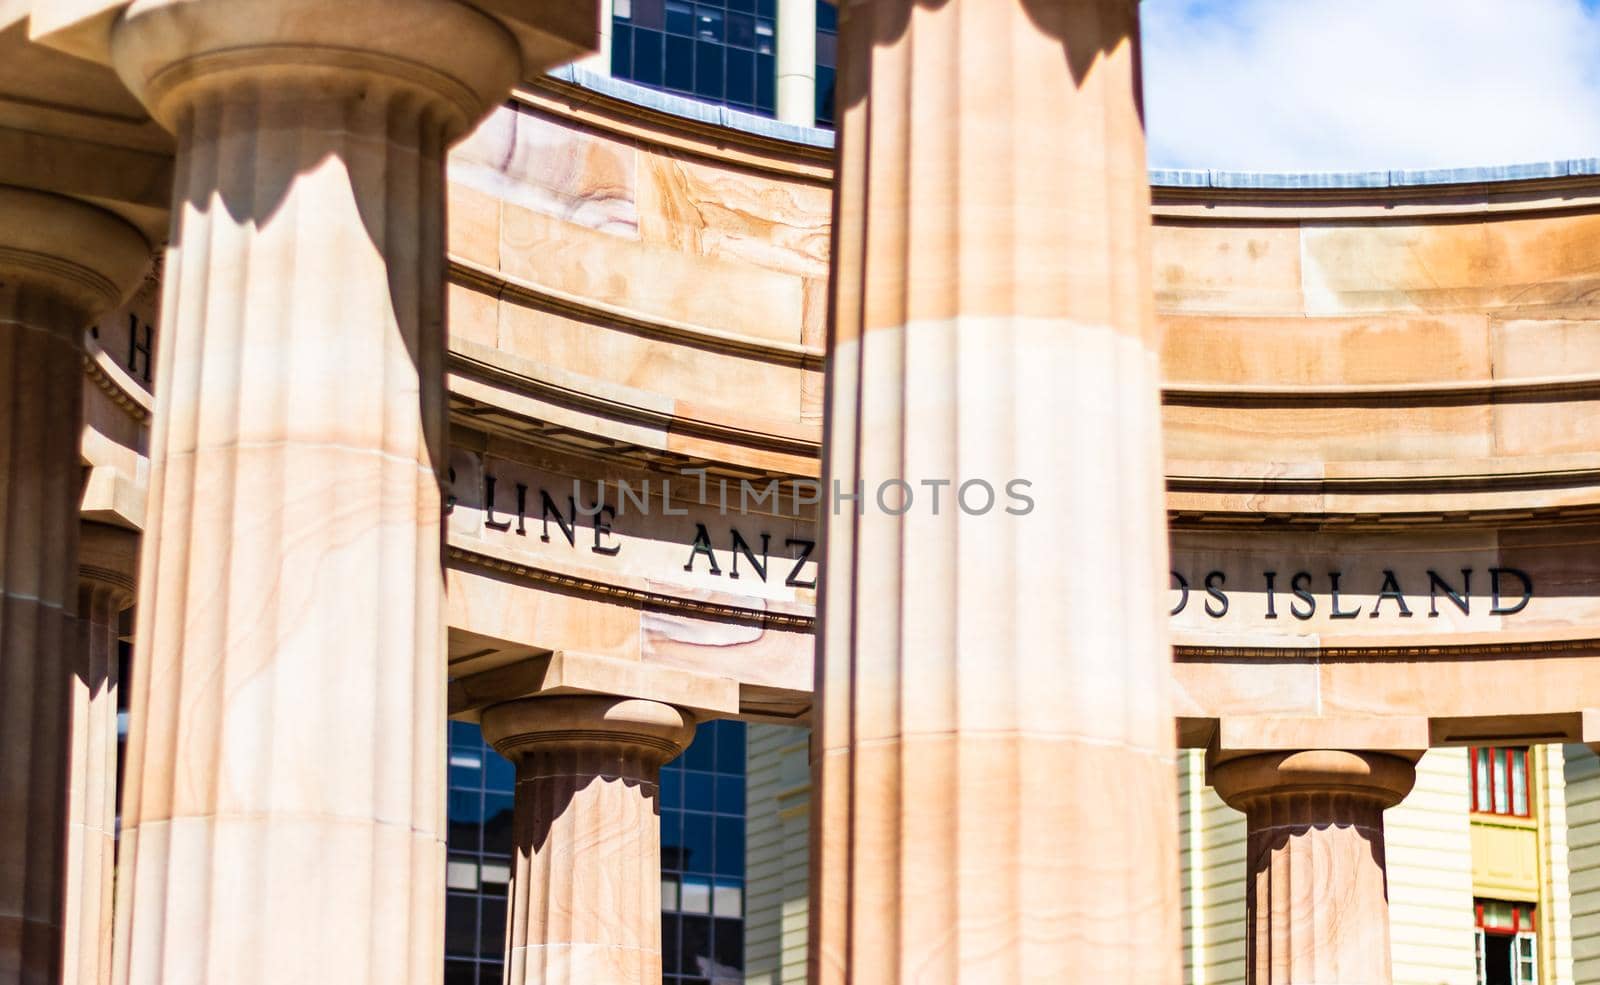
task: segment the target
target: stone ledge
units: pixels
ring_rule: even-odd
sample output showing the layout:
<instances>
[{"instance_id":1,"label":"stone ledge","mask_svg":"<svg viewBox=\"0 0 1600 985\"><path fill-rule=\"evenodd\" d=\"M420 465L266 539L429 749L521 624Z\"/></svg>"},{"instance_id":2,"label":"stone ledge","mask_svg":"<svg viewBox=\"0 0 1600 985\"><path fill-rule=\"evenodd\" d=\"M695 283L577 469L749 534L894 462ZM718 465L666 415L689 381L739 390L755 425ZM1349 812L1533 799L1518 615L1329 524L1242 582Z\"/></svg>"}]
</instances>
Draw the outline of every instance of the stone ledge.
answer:
<instances>
[{"instance_id":1,"label":"stone ledge","mask_svg":"<svg viewBox=\"0 0 1600 985\"><path fill-rule=\"evenodd\" d=\"M700 719L739 715L739 685L734 679L572 651L557 651L451 681L449 685L449 714L454 717L474 717L485 707L527 697L569 694L589 694L644 699L665 703L693 712Z\"/></svg>"}]
</instances>

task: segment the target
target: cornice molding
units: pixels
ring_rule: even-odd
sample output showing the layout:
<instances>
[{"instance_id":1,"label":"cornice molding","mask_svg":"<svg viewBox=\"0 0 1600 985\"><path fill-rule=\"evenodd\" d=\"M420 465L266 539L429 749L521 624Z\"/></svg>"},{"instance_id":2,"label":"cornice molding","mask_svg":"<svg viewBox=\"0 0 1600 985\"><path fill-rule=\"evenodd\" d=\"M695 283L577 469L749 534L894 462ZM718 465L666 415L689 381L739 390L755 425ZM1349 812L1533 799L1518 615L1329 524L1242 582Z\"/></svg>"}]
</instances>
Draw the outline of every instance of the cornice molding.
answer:
<instances>
[{"instance_id":1,"label":"cornice molding","mask_svg":"<svg viewBox=\"0 0 1600 985\"><path fill-rule=\"evenodd\" d=\"M1584 374L1523 379L1340 385L1300 385L1296 386L1170 382L1161 386L1163 404L1204 407L1261 406L1393 406L1472 405L1481 403L1526 402L1600 397L1600 375Z\"/></svg>"},{"instance_id":2,"label":"cornice molding","mask_svg":"<svg viewBox=\"0 0 1600 985\"><path fill-rule=\"evenodd\" d=\"M83 363L86 376L119 407L140 424L148 424L152 418L153 406L153 397L129 377L94 340L87 340Z\"/></svg>"},{"instance_id":3,"label":"cornice molding","mask_svg":"<svg viewBox=\"0 0 1600 985\"><path fill-rule=\"evenodd\" d=\"M664 434L673 433L751 449L820 460L820 444L814 441L752 430L683 416L612 399L545 379L530 377L452 349L447 356L447 370L482 381L502 389L627 424L646 427ZM531 422L542 435L549 430L544 422ZM519 417L513 410L499 408L500 416Z\"/></svg>"},{"instance_id":4,"label":"cornice molding","mask_svg":"<svg viewBox=\"0 0 1600 985\"><path fill-rule=\"evenodd\" d=\"M1522 658L1555 655L1566 656L1586 656L1600 653L1600 637L1562 640L1494 642L1459 644L1426 643L1374 646L1211 646L1173 645L1174 661L1198 663L1222 660L1245 659L1302 664L1312 660L1327 662L1370 662L1388 660L1415 660L1440 661L1495 658Z\"/></svg>"},{"instance_id":5,"label":"cornice molding","mask_svg":"<svg viewBox=\"0 0 1600 985\"><path fill-rule=\"evenodd\" d=\"M658 611L667 611L695 617L727 620L766 627L815 632L816 617L725 603L720 603L619 585L515 562L451 545L446 549L448 560L496 571L533 584Z\"/></svg>"},{"instance_id":6,"label":"cornice molding","mask_svg":"<svg viewBox=\"0 0 1600 985\"><path fill-rule=\"evenodd\" d=\"M523 306L559 314L652 339L670 342L704 350L821 372L826 352L814 347L759 339L642 314L625 308L555 290L513 277L461 257L452 255L448 259L448 274L452 283Z\"/></svg>"},{"instance_id":7,"label":"cornice molding","mask_svg":"<svg viewBox=\"0 0 1600 985\"><path fill-rule=\"evenodd\" d=\"M831 184L834 173L834 150L770 137L712 122L667 112L613 96L547 74L513 91L511 103L572 121L589 128L673 151L692 154L709 160L821 184Z\"/></svg>"}]
</instances>

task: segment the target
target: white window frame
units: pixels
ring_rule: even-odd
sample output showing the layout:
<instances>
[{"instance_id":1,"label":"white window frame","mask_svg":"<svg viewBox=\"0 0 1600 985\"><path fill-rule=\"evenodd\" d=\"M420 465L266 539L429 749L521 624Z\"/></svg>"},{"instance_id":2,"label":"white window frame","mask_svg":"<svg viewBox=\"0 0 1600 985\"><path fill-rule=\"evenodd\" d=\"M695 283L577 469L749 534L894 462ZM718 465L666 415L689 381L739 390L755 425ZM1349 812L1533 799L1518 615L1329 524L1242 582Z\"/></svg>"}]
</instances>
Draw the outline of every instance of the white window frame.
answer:
<instances>
[{"instance_id":1,"label":"white window frame","mask_svg":"<svg viewBox=\"0 0 1600 985\"><path fill-rule=\"evenodd\" d=\"M1538 949L1536 933L1524 930L1514 935L1511 949L1511 980L1517 985L1538 985ZM1525 963L1527 974L1523 975ZM1527 955L1523 954L1525 944Z\"/></svg>"}]
</instances>

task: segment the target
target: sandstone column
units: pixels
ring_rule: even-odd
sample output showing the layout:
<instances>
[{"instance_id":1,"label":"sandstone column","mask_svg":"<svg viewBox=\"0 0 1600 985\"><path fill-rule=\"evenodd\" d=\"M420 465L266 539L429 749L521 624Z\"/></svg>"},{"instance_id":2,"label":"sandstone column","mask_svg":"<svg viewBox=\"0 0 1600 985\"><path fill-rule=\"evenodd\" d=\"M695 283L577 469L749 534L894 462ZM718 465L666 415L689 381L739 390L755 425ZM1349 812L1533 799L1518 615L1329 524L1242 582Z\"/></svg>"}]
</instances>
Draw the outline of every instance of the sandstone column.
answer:
<instances>
[{"instance_id":1,"label":"sandstone column","mask_svg":"<svg viewBox=\"0 0 1600 985\"><path fill-rule=\"evenodd\" d=\"M88 522L81 529L79 557L78 625L79 633L71 691L70 782L63 985L109 985L111 979L113 879L117 780L119 661L119 616L133 601L138 535L131 531Z\"/></svg>"},{"instance_id":2,"label":"sandstone column","mask_svg":"<svg viewBox=\"0 0 1600 985\"><path fill-rule=\"evenodd\" d=\"M778 0L776 26L776 116L780 121L807 126L815 125L816 105L816 0Z\"/></svg>"},{"instance_id":3,"label":"sandstone column","mask_svg":"<svg viewBox=\"0 0 1600 985\"><path fill-rule=\"evenodd\" d=\"M78 546L83 369L82 335L87 325L134 288L148 261L150 247L135 229L110 213L70 199L6 186L0 190L0 375L0 985L55 985L60 973L67 818L69 684L77 642Z\"/></svg>"},{"instance_id":4,"label":"sandstone column","mask_svg":"<svg viewBox=\"0 0 1600 985\"><path fill-rule=\"evenodd\" d=\"M658 985L662 975L658 779L660 766L681 752L693 738L694 722L689 714L654 701L588 696L535 698L494 706L483 712L484 737L516 765L515 822L516 855L507 924L506 985Z\"/></svg>"},{"instance_id":5,"label":"sandstone column","mask_svg":"<svg viewBox=\"0 0 1600 985\"><path fill-rule=\"evenodd\" d=\"M1248 981L1253 985L1388 985L1392 979L1382 811L1402 801L1416 779L1411 761L1395 755L1319 750L1251 755L1212 766L1208 779L1225 802L1247 815Z\"/></svg>"},{"instance_id":6,"label":"sandstone column","mask_svg":"<svg viewBox=\"0 0 1600 985\"><path fill-rule=\"evenodd\" d=\"M861 495L829 515L818 688L820 693L813 929L815 982L1056 982L1091 969L1098 980L1162 985L1179 981L1176 793L1168 643L1160 603L1166 568L1156 333L1148 268L1149 203L1139 99L1137 6L1134 0L850 1L843 8L826 475L836 493Z\"/></svg>"},{"instance_id":7,"label":"sandstone column","mask_svg":"<svg viewBox=\"0 0 1600 985\"><path fill-rule=\"evenodd\" d=\"M177 140L176 191L164 281L147 525L142 556L116 915L115 980L120 983L428 985L441 975L444 829L445 630L442 614L440 471L446 467L443 353L444 160L447 146L508 93L520 66L517 44L501 24L457 0L140 0L120 16L110 46L117 73Z\"/></svg>"}]
</instances>

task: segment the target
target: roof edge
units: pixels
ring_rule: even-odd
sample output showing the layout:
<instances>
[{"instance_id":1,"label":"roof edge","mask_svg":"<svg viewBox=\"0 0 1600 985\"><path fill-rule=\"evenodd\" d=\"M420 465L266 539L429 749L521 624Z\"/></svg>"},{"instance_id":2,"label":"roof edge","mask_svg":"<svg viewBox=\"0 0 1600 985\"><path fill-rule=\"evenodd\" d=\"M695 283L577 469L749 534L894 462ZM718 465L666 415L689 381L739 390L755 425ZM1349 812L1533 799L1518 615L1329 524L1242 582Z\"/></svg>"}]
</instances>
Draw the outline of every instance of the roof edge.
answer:
<instances>
[{"instance_id":1,"label":"roof edge","mask_svg":"<svg viewBox=\"0 0 1600 985\"><path fill-rule=\"evenodd\" d=\"M1600 175L1600 156L1548 161L1448 168L1294 172L1199 169L1151 168L1148 173L1152 189L1291 190L1324 190L1406 188L1497 183ZM815 148L832 148L836 142L834 130L793 124L654 89L569 64L548 73L551 77L620 101L708 125L719 126L764 138Z\"/></svg>"}]
</instances>

